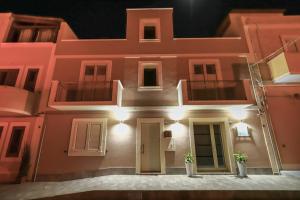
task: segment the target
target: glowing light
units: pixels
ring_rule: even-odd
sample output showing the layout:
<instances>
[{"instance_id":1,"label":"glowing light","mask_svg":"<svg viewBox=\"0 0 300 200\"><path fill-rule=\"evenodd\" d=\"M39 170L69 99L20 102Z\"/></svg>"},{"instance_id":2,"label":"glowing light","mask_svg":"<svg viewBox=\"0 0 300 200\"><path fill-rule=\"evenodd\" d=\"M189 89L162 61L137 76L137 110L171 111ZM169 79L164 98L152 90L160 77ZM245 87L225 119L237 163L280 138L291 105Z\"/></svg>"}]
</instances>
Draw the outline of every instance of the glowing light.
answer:
<instances>
[{"instance_id":1,"label":"glowing light","mask_svg":"<svg viewBox=\"0 0 300 200\"><path fill-rule=\"evenodd\" d=\"M129 117L129 113L123 108L119 107L113 110L114 118L119 121L122 122L128 119Z\"/></svg>"},{"instance_id":2,"label":"glowing light","mask_svg":"<svg viewBox=\"0 0 300 200\"><path fill-rule=\"evenodd\" d=\"M174 123L169 126L169 128L172 132L172 136L175 137L182 137L186 136L187 131L186 127L182 124L178 122Z\"/></svg>"},{"instance_id":3,"label":"glowing light","mask_svg":"<svg viewBox=\"0 0 300 200\"><path fill-rule=\"evenodd\" d=\"M173 120L178 121L183 119L185 115L185 110L181 107L177 107L179 108L174 109L169 112L169 117Z\"/></svg>"},{"instance_id":4,"label":"glowing light","mask_svg":"<svg viewBox=\"0 0 300 200\"><path fill-rule=\"evenodd\" d=\"M231 108L229 111L232 117L236 119L237 120L242 120L246 119L247 115L247 114L246 110L245 110L241 108Z\"/></svg>"},{"instance_id":5,"label":"glowing light","mask_svg":"<svg viewBox=\"0 0 300 200\"><path fill-rule=\"evenodd\" d=\"M117 123L119 124L114 125L111 130L112 138L114 140L118 142L126 141L131 139L131 134L129 134L133 131L131 131L129 126L127 124L121 123Z\"/></svg>"},{"instance_id":6,"label":"glowing light","mask_svg":"<svg viewBox=\"0 0 300 200\"><path fill-rule=\"evenodd\" d=\"M241 122L236 125L237 133L239 137L245 137L249 136L248 127L245 123Z\"/></svg>"}]
</instances>

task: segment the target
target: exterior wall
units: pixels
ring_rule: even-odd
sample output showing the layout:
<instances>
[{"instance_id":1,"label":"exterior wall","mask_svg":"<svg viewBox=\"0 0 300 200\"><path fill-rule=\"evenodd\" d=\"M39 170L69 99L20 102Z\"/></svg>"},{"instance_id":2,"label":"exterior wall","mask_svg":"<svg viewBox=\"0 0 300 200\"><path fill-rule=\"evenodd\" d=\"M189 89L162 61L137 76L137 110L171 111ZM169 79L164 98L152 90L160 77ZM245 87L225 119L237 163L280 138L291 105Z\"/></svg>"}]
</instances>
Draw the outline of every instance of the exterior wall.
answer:
<instances>
[{"instance_id":1,"label":"exterior wall","mask_svg":"<svg viewBox=\"0 0 300 200\"><path fill-rule=\"evenodd\" d=\"M270 165L259 120L255 111L248 111L248 115L244 122L251 128L251 137L243 138L237 138L235 131L235 126L236 122L229 113L218 111L198 111L187 113L184 119L178 124L169 118L167 111L153 112L130 112L130 118L124 122L124 126L120 130L120 125L118 121L113 118L109 112L103 113L76 113L72 112L68 113L52 113L47 115L46 124L46 130L42 146L41 159L38 168L37 180L60 180L77 178L81 177L92 176L106 169L106 173L114 173L114 170L119 169L118 173L135 173L136 159L136 134L137 118L164 118L165 122L164 126L164 130L171 130L175 141L176 149L174 152L165 152L167 173L171 173L177 170L182 173L184 166L184 154L190 151L189 124L189 118L226 118L232 121L230 128L226 133L226 137L232 138L231 145L235 152L243 151L249 155L248 167L256 169L269 169ZM72 122L73 118L108 118L107 137L107 151L105 156L77 156L71 157L67 154L69 145Z\"/></svg>"},{"instance_id":2,"label":"exterior wall","mask_svg":"<svg viewBox=\"0 0 300 200\"><path fill-rule=\"evenodd\" d=\"M31 148L31 160L30 162L32 166L31 167L28 173L28 180L30 180L34 172L34 167L36 163L36 157L38 153L38 149L40 140L40 137L43 125L43 116L39 116L41 117L24 117L20 118L14 117L0 117L0 123L7 123L9 127L10 123L18 122L22 122L28 123L29 127L27 135L28 136L23 138L24 145L27 144L32 147ZM15 180L18 173L21 161L20 159L8 160L3 157L4 152L5 150L3 145L0 150L2 156L0 158L0 177L1 183L6 182L12 182ZM4 138L0 138L5 142L3 143L8 142L8 134L2 136L7 136ZM20 153L21 156L23 151L23 150L21 148Z\"/></svg>"},{"instance_id":3,"label":"exterior wall","mask_svg":"<svg viewBox=\"0 0 300 200\"><path fill-rule=\"evenodd\" d=\"M10 19L11 13L0 13L0 42L4 41L6 35L8 31L8 27L10 23Z\"/></svg>"}]
</instances>

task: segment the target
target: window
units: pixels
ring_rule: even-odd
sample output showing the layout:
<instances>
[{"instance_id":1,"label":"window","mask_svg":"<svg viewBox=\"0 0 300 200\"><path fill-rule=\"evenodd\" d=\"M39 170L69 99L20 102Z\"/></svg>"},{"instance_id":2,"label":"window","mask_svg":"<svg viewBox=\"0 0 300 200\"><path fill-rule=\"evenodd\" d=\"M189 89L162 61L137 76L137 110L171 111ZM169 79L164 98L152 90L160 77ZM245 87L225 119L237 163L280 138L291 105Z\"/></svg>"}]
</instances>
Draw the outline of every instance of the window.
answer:
<instances>
[{"instance_id":1,"label":"window","mask_svg":"<svg viewBox=\"0 0 300 200\"><path fill-rule=\"evenodd\" d=\"M220 80L221 78L221 74L219 68L219 62L218 60L210 59L193 59L189 61L189 67L190 79L193 81L213 81Z\"/></svg>"},{"instance_id":2,"label":"window","mask_svg":"<svg viewBox=\"0 0 300 200\"><path fill-rule=\"evenodd\" d=\"M19 72L19 69L0 69L0 85L15 86L16 84Z\"/></svg>"},{"instance_id":3,"label":"window","mask_svg":"<svg viewBox=\"0 0 300 200\"><path fill-rule=\"evenodd\" d=\"M107 120L103 118L96 119L96 118L89 119L83 118L85 119L73 119L71 135L70 140L68 156L104 156L106 149Z\"/></svg>"},{"instance_id":4,"label":"window","mask_svg":"<svg viewBox=\"0 0 300 200\"><path fill-rule=\"evenodd\" d=\"M111 75L111 61L83 61L82 64L82 70L80 77L80 81L110 81Z\"/></svg>"},{"instance_id":5,"label":"window","mask_svg":"<svg viewBox=\"0 0 300 200\"><path fill-rule=\"evenodd\" d=\"M150 61L140 61L139 64L138 78L138 82L139 90L161 90L162 88L162 71L161 62L157 61L152 62Z\"/></svg>"},{"instance_id":6,"label":"window","mask_svg":"<svg viewBox=\"0 0 300 200\"><path fill-rule=\"evenodd\" d=\"M7 42L55 42L57 34L57 32L59 24L57 23L42 23L30 22L22 20L15 20L12 25L7 39Z\"/></svg>"},{"instance_id":7,"label":"window","mask_svg":"<svg viewBox=\"0 0 300 200\"><path fill-rule=\"evenodd\" d=\"M155 26L144 26L144 39L156 39L156 33Z\"/></svg>"},{"instance_id":8,"label":"window","mask_svg":"<svg viewBox=\"0 0 300 200\"><path fill-rule=\"evenodd\" d=\"M25 127L21 126L16 126L18 127L13 127L9 142L6 153L6 157L19 157L20 149L21 151L21 146L25 130Z\"/></svg>"},{"instance_id":9,"label":"window","mask_svg":"<svg viewBox=\"0 0 300 200\"><path fill-rule=\"evenodd\" d=\"M36 83L38 75L39 69L28 69L27 74L24 85L24 89L25 89L32 92L35 90Z\"/></svg>"},{"instance_id":10,"label":"window","mask_svg":"<svg viewBox=\"0 0 300 200\"><path fill-rule=\"evenodd\" d=\"M139 38L140 42L160 42L161 37L160 28L160 19L156 18L152 19L151 18L149 19L141 19L140 21L139 34Z\"/></svg>"}]
</instances>

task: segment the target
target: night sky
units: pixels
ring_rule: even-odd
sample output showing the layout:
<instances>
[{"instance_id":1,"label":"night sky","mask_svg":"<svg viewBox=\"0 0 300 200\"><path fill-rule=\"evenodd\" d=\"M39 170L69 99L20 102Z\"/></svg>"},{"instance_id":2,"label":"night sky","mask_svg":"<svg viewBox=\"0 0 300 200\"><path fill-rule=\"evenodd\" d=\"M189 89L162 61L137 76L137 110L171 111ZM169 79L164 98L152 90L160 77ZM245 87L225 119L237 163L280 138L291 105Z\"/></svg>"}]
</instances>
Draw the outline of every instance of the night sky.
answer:
<instances>
[{"instance_id":1,"label":"night sky","mask_svg":"<svg viewBox=\"0 0 300 200\"><path fill-rule=\"evenodd\" d=\"M286 10L285 14L290 15L296 14L300 15L300 0L155 0L67 0L0 0L0 12L12 12L20 14L29 14L34 15L60 17L67 21L75 32L80 38L125 38L126 20L126 8L169 7L174 8L173 16L174 18L174 33L175 37L208 37L214 35L217 28L230 10L234 9L251 8L268 9L273 8Z\"/></svg>"}]
</instances>

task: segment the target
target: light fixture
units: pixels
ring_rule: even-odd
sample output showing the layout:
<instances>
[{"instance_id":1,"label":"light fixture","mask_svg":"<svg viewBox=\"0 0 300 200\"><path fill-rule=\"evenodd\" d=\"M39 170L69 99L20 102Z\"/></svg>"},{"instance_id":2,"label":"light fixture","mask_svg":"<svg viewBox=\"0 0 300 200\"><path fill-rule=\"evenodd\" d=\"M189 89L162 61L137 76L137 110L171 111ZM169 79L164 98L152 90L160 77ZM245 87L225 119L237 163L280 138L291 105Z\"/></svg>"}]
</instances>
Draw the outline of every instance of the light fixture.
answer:
<instances>
[{"instance_id":1,"label":"light fixture","mask_svg":"<svg viewBox=\"0 0 300 200\"><path fill-rule=\"evenodd\" d=\"M237 125L236 123L237 136L242 137L249 137L249 132L247 124L245 124L245 123L241 121L241 123L240 121Z\"/></svg>"},{"instance_id":2,"label":"light fixture","mask_svg":"<svg viewBox=\"0 0 300 200\"><path fill-rule=\"evenodd\" d=\"M177 107L177 108L170 110L169 115L170 119L174 120L174 121L178 122L178 121L183 119L185 115L185 111L183 107Z\"/></svg>"},{"instance_id":3,"label":"light fixture","mask_svg":"<svg viewBox=\"0 0 300 200\"><path fill-rule=\"evenodd\" d=\"M247 111L245 109L241 108L230 108L229 111L232 117L237 120L242 120L246 119L247 115Z\"/></svg>"},{"instance_id":4,"label":"light fixture","mask_svg":"<svg viewBox=\"0 0 300 200\"><path fill-rule=\"evenodd\" d=\"M123 122L129 118L129 114L127 110L121 107L118 107L113 110L114 118L120 122Z\"/></svg>"}]
</instances>

